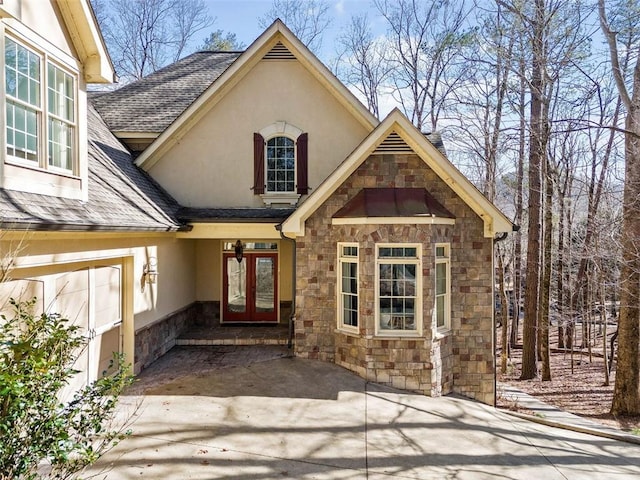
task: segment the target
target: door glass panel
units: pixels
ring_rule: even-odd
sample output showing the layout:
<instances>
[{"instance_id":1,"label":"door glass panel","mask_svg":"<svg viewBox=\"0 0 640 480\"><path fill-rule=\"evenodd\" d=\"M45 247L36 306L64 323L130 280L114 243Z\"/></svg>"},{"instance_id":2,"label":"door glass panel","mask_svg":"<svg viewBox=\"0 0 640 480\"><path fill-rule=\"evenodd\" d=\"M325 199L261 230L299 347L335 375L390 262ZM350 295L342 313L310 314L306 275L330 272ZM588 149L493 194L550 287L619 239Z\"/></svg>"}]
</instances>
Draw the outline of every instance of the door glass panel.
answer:
<instances>
[{"instance_id":1,"label":"door glass panel","mask_svg":"<svg viewBox=\"0 0 640 480\"><path fill-rule=\"evenodd\" d=\"M274 263L274 258L268 257L255 257L255 281L256 285L255 304L255 312L273 312L275 309L274 301L275 295L275 287L274 276L275 272Z\"/></svg>"},{"instance_id":2,"label":"door glass panel","mask_svg":"<svg viewBox=\"0 0 640 480\"><path fill-rule=\"evenodd\" d=\"M228 311L234 313L242 313L246 312L246 258L243 258L240 264L235 257L227 257L227 286Z\"/></svg>"}]
</instances>

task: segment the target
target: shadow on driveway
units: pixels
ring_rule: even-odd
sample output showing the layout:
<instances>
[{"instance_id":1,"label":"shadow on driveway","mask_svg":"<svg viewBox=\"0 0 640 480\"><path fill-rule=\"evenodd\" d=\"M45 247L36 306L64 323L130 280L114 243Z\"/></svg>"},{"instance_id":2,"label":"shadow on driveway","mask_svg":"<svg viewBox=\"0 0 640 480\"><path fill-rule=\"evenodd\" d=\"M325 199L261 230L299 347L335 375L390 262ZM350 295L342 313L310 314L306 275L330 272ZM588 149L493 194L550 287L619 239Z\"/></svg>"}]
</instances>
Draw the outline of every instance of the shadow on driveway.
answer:
<instances>
[{"instance_id":1,"label":"shadow on driveway","mask_svg":"<svg viewBox=\"0 0 640 480\"><path fill-rule=\"evenodd\" d=\"M135 386L122 398L120 413L131 420L134 434L116 447L90 472L99 478L118 479L148 478L159 479L383 479L396 478L429 479L612 479L639 478L640 450L637 446L544 426L514 418L491 407L457 397L432 398L371 384L335 364L286 357L288 351L279 347L184 347L173 350L141 375Z\"/></svg>"}]
</instances>

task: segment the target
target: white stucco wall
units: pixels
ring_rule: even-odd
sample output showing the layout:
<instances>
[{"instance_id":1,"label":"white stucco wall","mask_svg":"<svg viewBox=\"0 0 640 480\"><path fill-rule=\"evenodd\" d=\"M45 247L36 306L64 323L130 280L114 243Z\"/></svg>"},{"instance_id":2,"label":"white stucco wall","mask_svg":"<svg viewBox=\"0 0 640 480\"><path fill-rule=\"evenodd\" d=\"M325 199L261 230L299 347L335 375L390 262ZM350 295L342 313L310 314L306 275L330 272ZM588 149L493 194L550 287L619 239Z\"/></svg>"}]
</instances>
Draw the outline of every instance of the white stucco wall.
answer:
<instances>
[{"instance_id":1,"label":"white stucco wall","mask_svg":"<svg viewBox=\"0 0 640 480\"><path fill-rule=\"evenodd\" d=\"M11 26L15 26L18 22L35 34L44 39L71 56L76 57L74 49L66 31L63 29L64 21L58 9L53 1L49 0L3 0L0 10L6 17L5 22Z\"/></svg>"},{"instance_id":2,"label":"white stucco wall","mask_svg":"<svg viewBox=\"0 0 640 480\"><path fill-rule=\"evenodd\" d=\"M0 243L0 251L4 257L19 249L15 260L18 268L11 273L12 278L29 278L64 271L72 271L88 265L108 264L112 259L131 258L133 266L132 278L125 278L123 286L133 298L134 329L137 330L196 301L195 252L195 242L188 240L178 240L172 234L156 235L133 235L126 237L116 234L88 234L26 233L24 239L19 238L20 234L13 232L11 241L5 237ZM144 266L150 257L156 257L158 276L156 285L141 284Z\"/></svg>"},{"instance_id":3,"label":"white stucco wall","mask_svg":"<svg viewBox=\"0 0 640 480\"><path fill-rule=\"evenodd\" d=\"M183 205L201 207L221 206L234 207L263 206L261 198L253 194L253 134L278 121L284 121L308 133L309 186L315 189L360 142L368 132L298 61L266 61L262 60L234 87L150 169L149 173Z\"/></svg>"}]
</instances>

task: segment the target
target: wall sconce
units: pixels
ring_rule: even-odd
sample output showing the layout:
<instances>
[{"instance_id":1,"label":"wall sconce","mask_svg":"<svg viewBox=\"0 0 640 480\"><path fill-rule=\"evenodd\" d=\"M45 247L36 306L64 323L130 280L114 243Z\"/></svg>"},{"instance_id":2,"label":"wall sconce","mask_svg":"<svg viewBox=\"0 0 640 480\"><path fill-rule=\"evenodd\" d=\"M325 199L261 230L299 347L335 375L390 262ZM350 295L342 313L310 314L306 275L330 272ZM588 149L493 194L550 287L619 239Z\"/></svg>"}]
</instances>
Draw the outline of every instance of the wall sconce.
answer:
<instances>
[{"instance_id":1,"label":"wall sconce","mask_svg":"<svg viewBox=\"0 0 640 480\"><path fill-rule=\"evenodd\" d=\"M158 272L157 267L157 261L156 257L151 256L153 257L149 257L148 261L143 267L143 279L144 283L149 284L155 284L157 281Z\"/></svg>"},{"instance_id":2,"label":"wall sconce","mask_svg":"<svg viewBox=\"0 0 640 480\"><path fill-rule=\"evenodd\" d=\"M238 263L242 263L243 255L243 250L244 248L242 243L241 240L237 240L235 244L235 248L234 249L235 253L235 257L238 262Z\"/></svg>"}]
</instances>

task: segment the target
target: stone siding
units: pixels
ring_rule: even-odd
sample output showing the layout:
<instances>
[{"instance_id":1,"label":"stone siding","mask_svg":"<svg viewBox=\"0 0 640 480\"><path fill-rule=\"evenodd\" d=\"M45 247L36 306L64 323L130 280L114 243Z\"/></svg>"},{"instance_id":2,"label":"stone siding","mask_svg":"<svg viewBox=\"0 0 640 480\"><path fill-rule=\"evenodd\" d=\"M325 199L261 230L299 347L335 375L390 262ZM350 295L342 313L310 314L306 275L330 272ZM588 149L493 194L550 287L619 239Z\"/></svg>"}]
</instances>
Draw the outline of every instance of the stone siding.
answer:
<instances>
[{"instance_id":1,"label":"stone siding","mask_svg":"<svg viewBox=\"0 0 640 480\"><path fill-rule=\"evenodd\" d=\"M305 236L297 242L297 278L295 346L297 356L335 362L370 380L400 388L435 395L455 392L489 403L494 401L492 299L492 239L483 238L483 221L416 155L371 155L327 200L306 222ZM375 336L375 247L377 243L418 243L422 245L422 336L416 337ZM331 225L331 216L362 189L376 187L425 188L457 217L455 225ZM359 246L359 334L346 333L337 329L337 242L357 242ZM435 242L451 245L451 331L434 339L432 326Z\"/></svg>"},{"instance_id":2,"label":"stone siding","mask_svg":"<svg viewBox=\"0 0 640 480\"><path fill-rule=\"evenodd\" d=\"M191 326L215 326L217 317L219 321L219 303L216 308L215 302L195 302L136 331L135 336L135 358L134 373L138 373L147 367L170 350L174 346L179 335Z\"/></svg>"}]
</instances>

